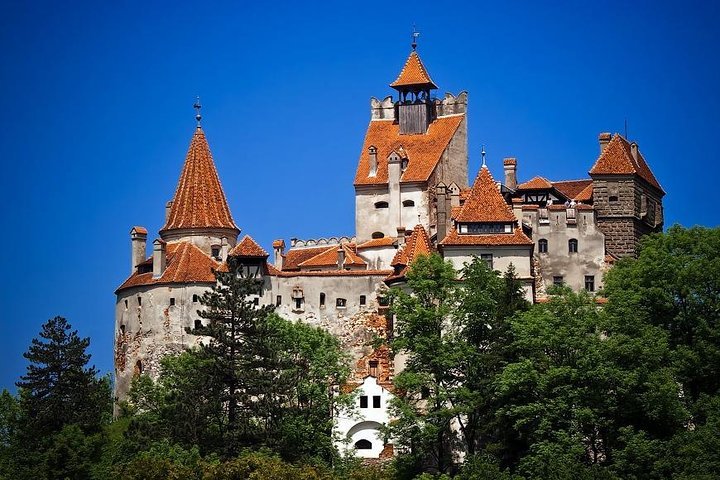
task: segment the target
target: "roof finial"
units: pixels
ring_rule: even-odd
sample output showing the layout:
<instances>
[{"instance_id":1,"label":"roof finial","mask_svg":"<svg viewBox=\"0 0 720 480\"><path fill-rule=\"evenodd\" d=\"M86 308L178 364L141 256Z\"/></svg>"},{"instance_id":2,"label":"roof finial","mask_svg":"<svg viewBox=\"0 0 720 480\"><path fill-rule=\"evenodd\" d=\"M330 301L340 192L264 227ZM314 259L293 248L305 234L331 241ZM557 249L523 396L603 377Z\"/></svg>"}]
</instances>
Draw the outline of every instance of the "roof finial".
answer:
<instances>
[{"instance_id":1,"label":"roof finial","mask_svg":"<svg viewBox=\"0 0 720 480\"><path fill-rule=\"evenodd\" d=\"M200 108L201 110L202 106L200 102L200 97L198 96L197 95L195 104L193 106L197 113L196 112L195 118L197 122L197 127L200 128L201 126L201 121L202 117L200 113Z\"/></svg>"},{"instance_id":2,"label":"roof finial","mask_svg":"<svg viewBox=\"0 0 720 480\"><path fill-rule=\"evenodd\" d=\"M483 144L481 148L482 166L482 167L486 167L486 152Z\"/></svg>"},{"instance_id":3,"label":"roof finial","mask_svg":"<svg viewBox=\"0 0 720 480\"><path fill-rule=\"evenodd\" d=\"M420 32L417 31L416 28L415 24L413 24L412 41L411 46L414 52L416 50L417 46L417 39L420 35Z\"/></svg>"}]
</instances>

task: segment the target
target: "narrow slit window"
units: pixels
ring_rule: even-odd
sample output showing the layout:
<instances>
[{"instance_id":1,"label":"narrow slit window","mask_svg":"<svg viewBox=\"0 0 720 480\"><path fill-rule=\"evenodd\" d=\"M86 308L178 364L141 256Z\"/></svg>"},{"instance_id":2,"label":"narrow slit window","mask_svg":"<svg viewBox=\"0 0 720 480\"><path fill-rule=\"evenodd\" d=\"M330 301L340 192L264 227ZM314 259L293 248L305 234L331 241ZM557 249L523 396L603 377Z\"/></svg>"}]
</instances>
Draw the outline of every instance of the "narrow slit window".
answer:
<instances>
[{"instance_id":1,"label":"narrow slit window","mask_svg":"<svg viewBox=\"0 0 720 480\"><path fill-rule=\"evenodd\" d=\"M361 306L365 306L366 304L366 296L364 295L360 295L360 297L359 301Z\"/></svg>"},{"instance_id":2,"label":"narrow slit window","mask_svg":"<svg viewBox=\"0 0 720 480\"><path fill-rule=\"evenodd\" d=\"M137 298L138 304L138 306L142 306L142 297L138 296Z\"/></svg>"},{"instance_id":3,"label":"narrow slit window","mask_svg":"<svg viewBox=\"0 0 720 480\"><path fill-rule=\"evenodd\" d=\"M320 307L325 307L326 300L326 296L325 293L320 293L320 297L319 299L320 303Z\"/></svg>"},{"instance_id":4,"label":"narrow slit window","mask_svg":"<svg viewBox=\"0 0 720 480\"><path fill-rule=\"evenodd\" d=\"M279 307L281 305L282 301L282 297L281 295L277 295L276 298L276 306Z\"/></svg>"},{"instance_id":5,"label":"narrow slit window","mask_svg":"<svg viewBox=\"0 0 720 480\"><path fill-rule=\"evenodd\" d=\"M595 290L595 280L593 275L586 275L585 278L585 290L589 292L594 292Z\"/></svg>"},{"instance_id":6,"label":"narrow slit window","mask_svg":"<svg viewBox=\"0 0 720 480\"><path fill-rule=\"evenodd\" d=\"M381 406L381 397L378 395L374 396L373 397L373 408L380 408Z\"/></svg>"},{"instance_id":7,"label":"narrow slit window","mask_svg":"<svg viewBox=\"0 0 720 480\"><path fill-rule=\"evenodd\" d=\"M194 328L197 329L201 329L203 326L202 321L198 319L197 318L194 322Z\"/></svg>"},{"instance_id":8,"label":"narrow slit window","mask_svg":"<svg viewBox=\"0 0 720 480\"><path fill-rule=\"evenodd\" d=\"M368 396L364 395L360 396L360 408L368 408Z\"/></svg>"},{"instance_id":9,"label":"narrow slit window","mask_svg":"<svg viewBox=\"0 0 720 480\"><path fill-rule=\"evenodd\" d=\"M170 300L170 306L174 306L176 303L176 301L174 297L171 297Z\"/></svg>"},{"instance_id":10,"label":"narrow slit window","mask_svg":"<svg viewBox=\"0 0 720 480\"><path fill-rule=\"evenodd\" d=\"M578 251L578 240L576 239L570 239L568 242L568 249L569 253L577 253Z\"/></svg>"},{"instance_id":11,"label":"narrow slit window","mask_svg":"<svg viewBox=\"0 0 720 480\"><path fill-rule=\"evenodd\" d=\"M193 303L197 303L199 300L199 298L197 294L194 294L193 297Z\"/></svg>"},{"instance_id":12,"label":"narrow slit window","mask_svg":"<svg viewBox=\"0 0 720 480\"><path fill-rule=\"evenodd\" d=\"M548 251L548 241L545 239L540 239L538 242L538 249L539 253L547 253Z\"/></svg>"}]
</instances>

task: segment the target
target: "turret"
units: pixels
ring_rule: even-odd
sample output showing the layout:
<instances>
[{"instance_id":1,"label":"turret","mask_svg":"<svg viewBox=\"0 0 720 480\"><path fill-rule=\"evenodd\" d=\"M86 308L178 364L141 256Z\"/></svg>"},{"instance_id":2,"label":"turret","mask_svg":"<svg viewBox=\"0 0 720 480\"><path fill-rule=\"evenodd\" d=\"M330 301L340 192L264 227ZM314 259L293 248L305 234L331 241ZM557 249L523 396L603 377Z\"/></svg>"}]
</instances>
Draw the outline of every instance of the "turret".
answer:
<instances>
[{"instance_id":1,"label":"turret","mask_svg":"<svg viewBox=\"0 0 720 480\"><path fill-rule=\"evenodd\" d=\"M435 116L435 104L430 98L430 91L438 88L430 77L415 49L417 44L413 43L413 49L398 77L390 86L399 92L399 100L396 105L396 119L399 124L401 134L424 134Z\"/></svg>"},{"instance_id":2,"label":"turret","mask_svg":"<svg viewBox=\"0 0 720 480\"><path fill-rule=\"evenodd\" d=\"M137 265L145 261L146 251L147 231L144 227L136 226L132 228L130 233L131 237L131 274L135 272Z\"/></svg>"}]
</instances>

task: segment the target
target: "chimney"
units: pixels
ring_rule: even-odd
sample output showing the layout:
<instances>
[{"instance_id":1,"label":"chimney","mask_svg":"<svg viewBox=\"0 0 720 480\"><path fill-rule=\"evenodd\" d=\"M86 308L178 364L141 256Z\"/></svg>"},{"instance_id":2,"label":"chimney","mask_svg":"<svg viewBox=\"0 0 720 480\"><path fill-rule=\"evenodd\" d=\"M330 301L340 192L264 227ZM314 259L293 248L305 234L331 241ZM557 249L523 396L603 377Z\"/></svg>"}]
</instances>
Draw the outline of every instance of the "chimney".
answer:
<instances>
[{"instance_id":1,"label":"chimney","mask_svg":"<svg viewBox=\"0 0 720 480\"><path fill-rule=\"evenodd\" d=\"M147 231L144 227L138 226L134 226L131 230L131 273L135 273L137 265L145 260L146 250Z\"/></svg>"},{"instance_id":2,"label":"chimney","mask_svg":"<svg viewBox=\"0 0 720 480\"><path fill-rule=\"evenodd\" d=\"M165 219L166 225L169 220L170 212L173 204L173 200L171 200L167 202L165 208Z\"/></svg>"},{"instance_id":3,"label":"chimney","mask_svg":"<svg viewBox=\"0 0 720 480\"><path fill-rule=\"evenodd\" d=\"M223 237L221 238L221 242L220 257L221 261L226 261L229 251L229 245L227 237Z\"/></svg>"},{"instance_id":4,"label":"chimney","mask_svg":"<svg viewBox=\"0 0 720 480\"><path fill-rule=\"evenodd\" d=\"M460 206L460 189L458 185L453 182L448 187L449 192L450 190L451 204L451 208Z\"/></svg>"},{"instance_id":5,"label":"chimney","mask_svg":"<svg viewBox=\"0 0 720 480\"><path fill-rule=\"evenodd\" d=\"M153 243L153 278L157 278L161 276L164 272L166 267L166 242L160 239L156 239Z\"/></svg>"},{"instance_id":6,"label":"chimney","mask_svg":"<svg viewBox=\"0 0 720 480\"><path fill-rule=\"evenodd\" d=\"M630 144L631 149L631 153L635 163L638 164L638 159L639 155L638 150L638 145L635 141Z\"/></svg>"},{"instance_id":7,"label":"chimney","mask_svg":"<svg viewBox=\"0 0 720 480\"><path fill-rule=\"evenodd\" d=\"M369 162L370 164L368 177L375 177L377 174L377 169L378 165L377 158L377 149L373 144L368 148L369 156Z\"/></svg>"},{"instance_id":8,"label":"chimney","mask_svg":"<svg viewBox=\"0 0 720 480\"><path fill-rule=\"evenodd\" d=\"M340 245L337 251L337 255L338 257L337 262L338 266L338 270L344 270L345 257L345 253L344 249L342 245Z\"/></svg>"},{"instance_id":9,"label":"chimney","mask_svg":"<svg viewBox=\"0 0 720 480\"><path fill-rule=\"evenodd\" d=\"M598 138L600 149L600 154L602 154L607 146L611 139L611 134L606 132L599 134Z\"/></svg>"},{"instance_id":10,"label":"chimney","mask_svg":"<svg viewBox=\"0 0 720 480\"><path fill-rule=\"evenodd\" d=\"M517 186L517 162L515 158L505 158L503 161L504 166L505 178L505 186L512 190L516 190Z\"/></svg>"},{"instance_id":11,"label":"chimney","mask_svg":"<svg viewBox=\"0 0 720 480\"><path fill-rule=\"evenodd\" d=\"M398 247L400 247L405 244L406 234L406 229L403 227L397 227L397 239Z\"/></svg>"},{"instance_id":12,"label":"chimney","mask_svg":"<svg viewBox=\"0 0 720 480\"><path fill-rule=\"evenodd\" d=\"M285 244L283 239L279 239L274 241L273 240L274 261L274 265L278 270L282 270L283 266L283 256L284 252Z\"/></svg>"},{"instance_id":13,"label":"chimney","mask_svg":"<svg viewBox=\"0 0 720 480\"><path fill-rule=\"evenodd\" d=\"M435 190L436 194L436 198L437 236L438 242L445 238L447 231L447 206L446 202L447 194L447 189L444 183L441 182L437 185Z\"/></svg>"}]
</instances>

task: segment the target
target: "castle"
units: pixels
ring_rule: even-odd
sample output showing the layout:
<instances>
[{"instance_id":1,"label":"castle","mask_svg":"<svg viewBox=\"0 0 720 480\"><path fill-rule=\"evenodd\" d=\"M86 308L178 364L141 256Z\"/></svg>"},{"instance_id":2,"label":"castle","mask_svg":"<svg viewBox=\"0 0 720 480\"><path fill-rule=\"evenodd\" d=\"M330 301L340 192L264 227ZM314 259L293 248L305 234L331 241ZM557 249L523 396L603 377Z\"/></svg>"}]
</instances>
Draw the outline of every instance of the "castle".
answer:
<instances>
[{"instance_id":1,"label":"castle","mask_svg":"<svg viewBox=\"0 0 720 480\"><path fill-rule=\"evenodd\" d=\"M339 433L360 457L379 458L393 450L384 443L377 427L388 421L387 402L391 396L393 372L402 368L403 358L391 356L387 349L368 346L374 335L387 335L393 326L384 301L387 288L404 284L407 268L418 255L438 252L458 270L476 255L494 269L503 271L513 264L529 301L543 301L548 285L563 284L592 292L602 288L602 272L616 259L633 254L641 235L663 230L663 190L636 145L617 134L600 133L598 155L585 180L551 181L539 176L518 184L516 158L505 158L502 181L496 181L484 162L472 185L468 185L467 92L436 98L431 94L436 87L414 47L392 86L398 98L371 99L371 117L355 173L355 235L307 240L273 241L271 255L248 235L241 238L223 191L199 117L173 199L166 206L165 223L147 256L147 229L137 226L130 231L131 268L129 277L116 290L114 367L116 400L125 399L133 376L143 373L157 376L160 358L199 344L202 339L185 331L202 323L197 313L200 296L216 282L212 270L220 267L230 255L238 258L245 275L255 276L263 287L254 302L275 305L278 313L286 318L320 326L337 335L354 360L354 373L350 383L360 390L355 415L342 413L336 422Z\"/></svg>"}]
</instances>

